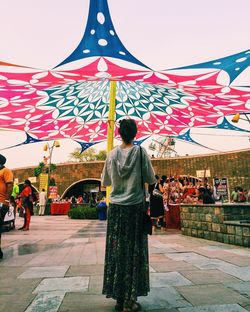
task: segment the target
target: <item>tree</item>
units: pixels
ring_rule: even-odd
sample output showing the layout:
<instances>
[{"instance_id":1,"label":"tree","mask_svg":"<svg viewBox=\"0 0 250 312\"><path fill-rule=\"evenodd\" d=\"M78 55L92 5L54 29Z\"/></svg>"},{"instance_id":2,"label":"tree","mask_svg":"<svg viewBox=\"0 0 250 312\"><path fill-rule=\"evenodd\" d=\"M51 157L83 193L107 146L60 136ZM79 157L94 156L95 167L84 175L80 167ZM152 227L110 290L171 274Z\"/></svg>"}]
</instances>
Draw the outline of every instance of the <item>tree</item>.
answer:
<instances>
[{"instance_id":1,"label":"tree","mask_svg":"<svg viewBox=\"0 0 250 312\"><path fill-rule=\"evenodd\" d=\"M76 148L73 152L71 152L69 156L71 160L72 159L74 161L82 162L83 160L83 154L81 152L80 148Z\"/></svg>"},{"instance_id":2,"label":"tree","mask_svg":"<svg viewBox=\"0 0 250 312\"><path fill-rule=\"evenodd\" d=\"M83 161L92 161L96 160L96 150L93 148L89 148L82 153L83 157Z\"/></svg>"},{"instance_id":3,"label":"tree","mask_svg":"<svg viewBox=\"0 0 250 312\"><path fill-rule=\"evenodd\" d=\"M41 173L48 173L49 171L49 166L47 166L42 162L40 162L38 166L38 168L37 166L34 170L34 176L38 177ZM51 172L55 171L57 167L56 166L55 164L50 164L50 172Z\"/></svg>"},{"instance_id":4,"label":"tree","mask_svg":"<svg viewBox=\"0 0 250 312\"><path fill-rule=\"evenodd\" d=\"M98 154L96 155L96 159L99 160L106 160L107 156L107 151L105 150L100 150Z\"/></svg>"},{"instance_id":5,"label":"tree","mask_svg":"<svg viewBox=\"0 0 250 312\"><path fill-rule=\"evenodd\" d=\"M44 164L44 162L40 162L38 166L34 170L34 176L38 177L41 173L47 173L48 175L49 170L49 166ZM51 172L55 171L57 167L56 166L55 164L50 164L50 172ZM49 185L52 186L56 185L55 180L54 178L50 178Z\"/></svg>"},{"instance_id":6,"label":"tree","mask_svg":"<svg viewBox=\"0 0 250 312\"><path fill-rule=\"evenodd\" d=\"M81 162L86 161L105 160L107 156L107 154L105 150L102 150L98 152L100 153L96 153L96 150L92 147L93 148L88 148L88 149L81 153L81 149L79 148L77 148L69 155L71 160Z\"/></svg>"},{"instance_id":7,"label":"tree","mask_svg":"<svg viewBox=\"0 0 250 312\"><path fill-rule=\"evenodd\" d=\"M42 162L40 162L38 166L38 168L37 166L34 170L34 176L38 177L43 171L45 166L46 165Z\"/></svg>"}]
</instances>

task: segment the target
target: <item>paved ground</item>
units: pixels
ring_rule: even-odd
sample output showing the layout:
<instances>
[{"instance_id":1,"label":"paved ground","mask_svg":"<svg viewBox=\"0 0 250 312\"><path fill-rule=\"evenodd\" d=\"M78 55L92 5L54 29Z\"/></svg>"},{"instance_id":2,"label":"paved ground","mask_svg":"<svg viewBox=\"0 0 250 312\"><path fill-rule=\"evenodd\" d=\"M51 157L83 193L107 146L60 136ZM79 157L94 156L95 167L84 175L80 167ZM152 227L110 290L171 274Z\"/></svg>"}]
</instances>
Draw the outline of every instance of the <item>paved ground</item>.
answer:
<instances>
[{"instance_id":1,"label":"paved ground","mask_svg":"<svg viewBox=\"0 0 250 312\"><path fill-rule=\"evenodd\" d=\"M67 216L33 216L31 223L31 228L30 232L14 231L3 234L3 244L4 258L0 263L0 311L9 312L82 312L100 312L113 311L114 301L101 295L106 223L102 221L69 220ZM166 311L193 312L224 312L250 311L250 249L184 236L175 231L168 230L163 234L157 234L150 237L150 255L151 289L149 296L140 299L144 311L162 312ZM18 219L16 227L20 226L22 220Z\"/></svg>"}]
</instances>

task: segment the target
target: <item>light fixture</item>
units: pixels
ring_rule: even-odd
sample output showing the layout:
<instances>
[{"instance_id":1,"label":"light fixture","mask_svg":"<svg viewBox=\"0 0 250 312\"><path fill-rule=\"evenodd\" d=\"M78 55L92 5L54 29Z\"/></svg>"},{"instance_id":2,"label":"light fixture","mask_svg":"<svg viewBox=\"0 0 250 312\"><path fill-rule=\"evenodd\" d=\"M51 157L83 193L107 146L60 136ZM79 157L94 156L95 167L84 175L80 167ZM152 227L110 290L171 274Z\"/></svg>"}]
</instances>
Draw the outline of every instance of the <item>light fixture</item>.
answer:
<instances>
[{"instance_id":1,"label":"light fixture","mask_svg":"<svg viewBox=\"0 0 250 312\"><path fill-rule=\"evenodd\" d=\"M44 160L46 160L45 166L46 164L48 167L47 187L47 195L49 199L49 190L50 184L51 166L52 156L54 147L58 148L59 146L60 148L60 142L58 141L53 141L53 144L46 143L43 148L43 151L48 152L49 156L48 157L44 156ZM49 160L49 162L47 165L47 160Z\"/></svg>"},{"instance_id":2,"label":"light fixture","mask_svg":"<svg viewBox=\"0 0 250 312\"><path fill-rule=\"evenodd\" d=\"M238 113L234 115L231 121L235 123L238 123L240 119L241 120L248 121L250 124L250 119L248 115L248 113ZM244 115L245 117L246 118L242 118L241 115Z\"/></svg>"},{"instance_id":3,"label":"light fixture","mask_svg":"<svg viewBox=\"0 0 250 312\"><path fill-rule=\"evenodd\" d=\"M60 142L58 141L54 141L54 146L56 147L60 147Z\"/></svg>"},{"instance_id":4,"label":"light fixture","mask_svg":"<svg viewBox=\"0 0 250 312\"><path fill-rule=\"evenodd\" d=\"M238 113L234 115L231 121L235 123L239 123L238 122L240 118L240 113Z\"/></svg>"}]
</instances>

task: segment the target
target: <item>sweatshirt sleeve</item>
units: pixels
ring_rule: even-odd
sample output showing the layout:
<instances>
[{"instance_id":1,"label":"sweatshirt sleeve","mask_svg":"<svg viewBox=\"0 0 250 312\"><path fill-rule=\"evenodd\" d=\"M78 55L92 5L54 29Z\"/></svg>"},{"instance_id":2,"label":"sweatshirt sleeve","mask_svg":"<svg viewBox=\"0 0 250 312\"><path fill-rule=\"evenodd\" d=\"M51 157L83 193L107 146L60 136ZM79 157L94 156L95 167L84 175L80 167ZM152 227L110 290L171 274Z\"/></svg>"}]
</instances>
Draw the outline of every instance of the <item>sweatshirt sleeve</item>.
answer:
<instances>
[{"instance_id":1,"label":"sweatshirt sleeve","mask_svg":"<svg viewBox=\"0 0 250 312\"><path fill-rule=\"evenodd\" d=\"M101 178L101 182L103 186L109 186L111 185L110 170L110 161L109 157L108 157L105 162L105 163L102 173Z\"/></svg>"},{"instance_id":2,"label":"sweatshirt sleeve","mask_svg":"<svg viewBox=\"0 0 250 312\"><path fill-rule=\"evenodd\" d=\"M143 175L144 183L152 184L156 183L155 173L152 165L151 161L148 156L145 149L143 148L142 147L143 157Z\"/></svg>"}]
</instances>

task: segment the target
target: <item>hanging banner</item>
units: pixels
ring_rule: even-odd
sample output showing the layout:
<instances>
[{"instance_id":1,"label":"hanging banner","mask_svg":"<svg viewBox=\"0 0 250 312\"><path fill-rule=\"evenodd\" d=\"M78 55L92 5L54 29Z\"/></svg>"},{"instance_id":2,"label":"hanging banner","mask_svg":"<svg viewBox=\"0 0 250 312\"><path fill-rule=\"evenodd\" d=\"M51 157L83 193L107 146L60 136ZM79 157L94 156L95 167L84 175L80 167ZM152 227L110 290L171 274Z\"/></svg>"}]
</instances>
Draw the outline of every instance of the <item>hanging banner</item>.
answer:
<instances>
[{"instance_id":1,"label":"hanging banner","mask_svg":"<svg viewBox=\"0 0 250 312\"><path fill-rule=\"evenodd\" d=\"M205 169L207 170L196 170L196 177L201 178L207 177L211 177L210 169Z\"/></svg>"},{"instance_id":2,"label":"hanging banner","mask_svg":"<svg viewBox=\"0 0 250 312\"><path fill-rule=\"evenodd\" d=\"M49 198L51 199L55 199L57 197L58 193L58 187L56 186L50 186L49 189Z\"/></svg>"},{"instance_id":3,"label":"hanging banner","mask_svg":"<svg viewBox=\"0 0 250 312\"><path fill-rule=\"evenodd\" d=\"M214 195L215 200L221 201L224 202L228 202L229 200L228 183L228 179L226 178L219 178L215 177L214 179L213 177Z\"/></svg>"},{"instance_id":4,"label":"hanging banner","mask_svg":"<svg viewBox=\"0 0 250 312\"><path fill-rule=\"evenodd\" d=\"M39 191L41 192L43 188L46 192L48 188L48 174L42 173L39 176Z\"/></svg>"}]
</instances>

